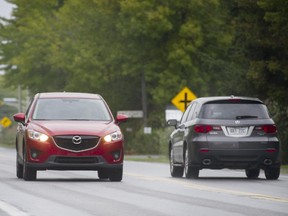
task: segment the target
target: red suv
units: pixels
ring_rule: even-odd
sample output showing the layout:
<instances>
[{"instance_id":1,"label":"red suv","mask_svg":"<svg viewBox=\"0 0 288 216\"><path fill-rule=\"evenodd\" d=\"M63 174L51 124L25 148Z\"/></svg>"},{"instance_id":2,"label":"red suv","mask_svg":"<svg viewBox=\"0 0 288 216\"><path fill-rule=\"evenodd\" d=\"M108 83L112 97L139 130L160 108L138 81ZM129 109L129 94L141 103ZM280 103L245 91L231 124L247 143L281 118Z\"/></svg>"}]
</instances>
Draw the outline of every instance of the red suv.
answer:
<instances>
[{"instance_id":1,"label":"red suv","mask_svg":"<svg viewBox=\"0 0 288 216\"><path fill-rule=\"evenodd\" d=\"M97 170L99 179L109 179L112 181L121 181L123 174L123 136L119 127L119 123L126 121L127 117L123 115L119 115L114 119L108 106L102 97L96 94L80 93L38 93L34 97L26 112L14 115L14 119L18 124L16 140L17 160L17 177L30 181L36 180L38 170Z\"/></svg>"}]
</instances>

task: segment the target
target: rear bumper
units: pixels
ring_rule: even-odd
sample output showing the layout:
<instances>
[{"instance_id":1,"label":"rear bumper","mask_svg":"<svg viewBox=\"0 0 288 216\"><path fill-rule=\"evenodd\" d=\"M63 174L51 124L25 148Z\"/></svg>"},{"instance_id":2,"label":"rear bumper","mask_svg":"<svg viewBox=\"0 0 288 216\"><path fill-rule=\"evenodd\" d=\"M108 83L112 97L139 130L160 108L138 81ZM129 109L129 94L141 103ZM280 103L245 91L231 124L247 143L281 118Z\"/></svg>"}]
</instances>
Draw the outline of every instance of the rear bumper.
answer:
<instances>
[{"instance_id":1,"label":"rear bumper","mask_svg":"<svg viewBox=\"0 0 288 216\"><path fill-rule=\"evenodd\" d=\"M30 162L26 163L27 167L32 168L38 170L91 170L110 169L123 168L123 162L116 163L112 164L107 163L105 159L101 156L77 157L61 156L57 156L53 155L44 163L32 163Z\"/></svg>"},{"instance_id":2,"label":"rear bumper","mask_svg":"<svg viewBox=\"0 0 288 216\"><path fill-rule=\"evenodd\" d=\"M264 169L267 167L278 167L281 165L280 156L279 152L268 153L262 150L213 150L206 153L200 153L193 158L196 160L192 160L190 164L201 169L203 168L216 169L221 169L225 168L234 169Z\"/></svg>"},{"instance_id":3,"label":"rear bumper","mask_svg":"<svg viewBox=\"0 0 288 216\"><path fill-rule=\"evenodd\" d=\"M279 167L281 164L281 152L280 143L277 137L267 139L267 138L263 139L258 137L254 138L231 138L227 138L223 139L223 137L217 139L215 138L213 142L207 142L206 138L201 137L197 137L192 140L194 141L189 143L188 147L191 154L191 158L190 165L200 168L219 169L227 168L234 169L264 169L268 167Z\"/></svg>"}]
</instances>

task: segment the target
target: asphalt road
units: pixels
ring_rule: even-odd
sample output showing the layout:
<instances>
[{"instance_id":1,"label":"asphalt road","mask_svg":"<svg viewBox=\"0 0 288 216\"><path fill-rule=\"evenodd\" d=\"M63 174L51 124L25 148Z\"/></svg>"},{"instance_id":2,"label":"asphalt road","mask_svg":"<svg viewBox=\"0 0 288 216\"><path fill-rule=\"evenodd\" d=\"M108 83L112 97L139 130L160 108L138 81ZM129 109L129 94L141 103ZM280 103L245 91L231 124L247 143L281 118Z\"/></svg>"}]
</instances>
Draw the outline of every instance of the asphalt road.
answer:
<instances>
[{"instance_id":1,"label":"asphalt road","mask_svg":"<svg viewBox=\"0 0 288 216\"><path fill-rule=\"evenodd\" d=\"M135 162L125 161L123 182L100 181L97 177L97 173L92 171L38 171L38 179L34 182L27 182L17 179L15 173L15 151L11 149L0 148L0 216L68 216L115 215L119 216L136 215L158 216L163 215L180 216L184 215L203 216L239 216L243 215L256 216L273 216L288 215L288 175L281 175L278 181L267 181L262 172L259 179L253 180L246 179L244 171L224 170L204 170L200 172L200 178L196 180L170 177L168 164Z\"/></svg>"}]
</instances>

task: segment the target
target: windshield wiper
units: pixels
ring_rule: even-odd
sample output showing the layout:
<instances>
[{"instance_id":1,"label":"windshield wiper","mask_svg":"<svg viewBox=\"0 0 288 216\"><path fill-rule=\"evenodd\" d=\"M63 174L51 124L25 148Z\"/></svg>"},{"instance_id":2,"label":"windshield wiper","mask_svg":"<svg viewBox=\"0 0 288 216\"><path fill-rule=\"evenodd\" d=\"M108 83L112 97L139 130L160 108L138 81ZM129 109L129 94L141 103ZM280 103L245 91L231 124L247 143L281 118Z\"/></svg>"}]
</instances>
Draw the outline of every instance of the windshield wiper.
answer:
<instances>
[{"instance_id":1,"label":"windshield wiper","mask_svg":"<svg viewBox=\"0 0 288 216\"><path fill-rule=\"evenodd\" d=\"M236 116L236 119L247 119L254 118L258 118L258 116L254 116L245 115L241 116Z\"/></svg>"},{"instance_id":2,"label":"windshield wiper","mask_svg":"<svg viewBox=\"0 0 288 216\"><path fill-rule=\"evenodd\" d=\"M62 119L65 121L90 121L90 119L80 119L82 118L76 119L78 118L72 119L73 118L69 119Z\"/></svg>"}]
</instances>

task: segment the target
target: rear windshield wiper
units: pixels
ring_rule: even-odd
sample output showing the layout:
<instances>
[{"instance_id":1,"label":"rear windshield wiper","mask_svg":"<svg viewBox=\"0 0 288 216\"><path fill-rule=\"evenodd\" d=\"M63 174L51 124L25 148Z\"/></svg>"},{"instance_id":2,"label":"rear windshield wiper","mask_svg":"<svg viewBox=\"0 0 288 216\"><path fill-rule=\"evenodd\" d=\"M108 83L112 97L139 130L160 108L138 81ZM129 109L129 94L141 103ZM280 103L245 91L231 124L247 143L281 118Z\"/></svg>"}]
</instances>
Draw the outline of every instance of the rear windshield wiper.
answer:
<instances>
[{"instance_id":1,"label":"rear windshield wiper","mask_svg":"<svg viewBox=\"0 0 288 216\"><path fill-rule=\"evenodd\" d=\"M247 119L254 118L258 118L258 116L254 116L245 115L241 116L236 116L236 119Z\"/></svg>"}]
</instances>

